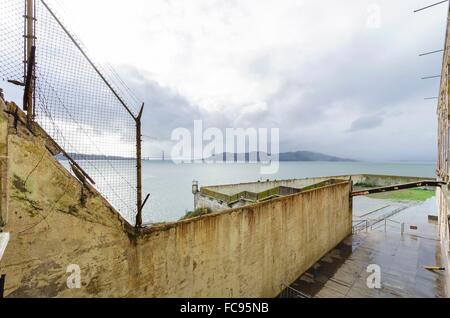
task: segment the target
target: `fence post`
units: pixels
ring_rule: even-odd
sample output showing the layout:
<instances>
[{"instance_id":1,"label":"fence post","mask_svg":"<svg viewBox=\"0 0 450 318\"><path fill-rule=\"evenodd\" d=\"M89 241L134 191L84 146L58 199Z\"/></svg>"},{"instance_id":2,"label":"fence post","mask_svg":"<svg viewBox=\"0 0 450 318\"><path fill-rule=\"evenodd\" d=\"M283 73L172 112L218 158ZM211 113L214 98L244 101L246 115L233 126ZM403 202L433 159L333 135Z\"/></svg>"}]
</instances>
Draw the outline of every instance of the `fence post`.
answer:
<instances>
[{"instance_id":1,"label":"fence post","mask_svg":"<svg viewBox=\"0 0 450 318\"><path fill-rule=\"evenodd\" d=\"M137 171L137 208L136 223L136 227L142 227L142 210L143 206L142 199L142 139L141 124L141 120L144 109L144 105L143 103L141 109L138 115L135 119L136 123L136 149Z\"/></svg>"},{"instance_id":2,"label":"fence post","mask_svg":"<svg viewBox=\"0 0 450 318\"><path fill-rule=\"evenodd\" d=\"M28 124L31 124L34 118L34 102L33 98L34 94L34 73L35 63L34 59L35 49L35 27L34 29L35 21L35 0L26 0L25 27L26 34L24 35L25 39L26 56L24 60L26 72L24 75L25 86L24 97L24 110L27 111L27 116Z\"/></svg>"}]
</instances>

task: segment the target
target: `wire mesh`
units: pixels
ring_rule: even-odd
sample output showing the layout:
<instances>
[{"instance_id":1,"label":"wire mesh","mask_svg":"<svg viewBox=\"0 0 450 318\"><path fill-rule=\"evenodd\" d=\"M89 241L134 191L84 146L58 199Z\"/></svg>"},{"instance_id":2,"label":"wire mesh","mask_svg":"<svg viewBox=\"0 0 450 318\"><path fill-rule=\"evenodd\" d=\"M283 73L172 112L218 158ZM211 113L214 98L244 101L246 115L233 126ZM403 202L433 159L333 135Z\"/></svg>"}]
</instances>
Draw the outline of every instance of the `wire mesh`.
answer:
<instances>
[{"instance_id":1,"label":"wire mesh","mask_svg":"<svg viewBox=\"0 0 450 318\"><path fill-rule=\"evenodd\" d=\"M84 47L66 28L45 1L35 0L36 9L35 14L36 59L35 74L35 120L95 182L95 187L125 219L134 224L137 211L136 204L136 181L137 177L136 142L136 120L132 117L137 115L139 107L136 98L110 67L106 69L94 64L101 74L96 71L91 62ZM12 0L1 0L0 18L0 51L1 55L0 66L0 75L5 79L23 79L24 75L23 57L24 53L24 1ZM65 158L59 157L63 164L69 168L69 163ZM124 101L132 115L126 109L119 99ZM115 89L118 98L108 84Z\"/></svg>"},{"instance_id":2,"label":"wire mesh","mask_svg":"<svg viewBox=\"0 0 450 318\"><path fill-rule=\"evenodd\" d=\"M9 0L0 0L0 66L0 76L1 80L6 81L12 80L15 81L23 82L24 70L24 65L23 61L24 57L24 25L25 1Z\"/></svg>"}]
</instances>

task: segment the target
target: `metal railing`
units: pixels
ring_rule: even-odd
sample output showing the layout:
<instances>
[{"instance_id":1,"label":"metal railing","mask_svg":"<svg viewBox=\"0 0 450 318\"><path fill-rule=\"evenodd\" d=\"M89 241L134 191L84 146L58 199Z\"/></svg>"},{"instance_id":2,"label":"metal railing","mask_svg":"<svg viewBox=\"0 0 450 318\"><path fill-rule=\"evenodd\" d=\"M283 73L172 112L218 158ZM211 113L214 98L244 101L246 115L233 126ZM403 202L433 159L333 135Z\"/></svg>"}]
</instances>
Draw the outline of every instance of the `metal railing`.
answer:
<instances>
[{"instance_id":1,"label":"metal railing","mask_svg":"<svg viewBox=\"0 0 450 318\"><path fill-rule=\"evenodd\" d=\"M405 234L405 229L406 223L399 222L391 219L385 218L381 219L372 219L356 220L352 220L354 221L352 222L357 224L353 225L352 234L357 234L363 232L367 232L377 230L383 227L384 227L384 231L387 232L389 223L390 224L399 225L399 228L401 232L401 235Z\"/></svg>"},{"instance_id":2,"label":"metal railing","mask_svg":"<svg viewBox=\"0 0 450 318\"><path fill-rule=\"evenodd\" d=\"M312 298L312 297L290 286L284 285L281 286L281 287L283 291L280 294L277 298L283 299L308 298Z\"/></svg>"}]
</instances>

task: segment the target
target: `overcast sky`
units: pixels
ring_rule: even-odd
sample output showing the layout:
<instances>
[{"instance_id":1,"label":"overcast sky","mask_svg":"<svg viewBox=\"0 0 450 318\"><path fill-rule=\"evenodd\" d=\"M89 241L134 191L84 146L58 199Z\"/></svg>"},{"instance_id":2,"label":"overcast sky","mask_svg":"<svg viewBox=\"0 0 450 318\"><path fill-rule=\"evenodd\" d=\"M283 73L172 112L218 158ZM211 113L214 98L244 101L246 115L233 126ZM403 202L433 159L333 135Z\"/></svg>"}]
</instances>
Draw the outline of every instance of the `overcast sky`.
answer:
<instances>
[{"instance_id":1,"label":"overcast sky","mask_svg":"<svg viewBox=\"0 0 450 318\"><path fill-rule=\"evenodd\" d=\"M336 1L332 0L131 0L127 1L89 0L51 0L63 18L80 37L96 60L110 62L147 106L144 118L145 155L160 155L162 150L170 151L170 134L175 127L193 127L193 120L202 119L208 127L273 127L280 128L281 151L309 150L345 157L367 160L433 160L436 156L436 101L425 101L425 97L437 96L439 80L422 81L420 77L440 74L442 54L418 58L420 53L444 48L447 4L413 15L413 10L434 2L430 0L385 0L381 1L353 0Z\"/></svg>"}]
</instances>

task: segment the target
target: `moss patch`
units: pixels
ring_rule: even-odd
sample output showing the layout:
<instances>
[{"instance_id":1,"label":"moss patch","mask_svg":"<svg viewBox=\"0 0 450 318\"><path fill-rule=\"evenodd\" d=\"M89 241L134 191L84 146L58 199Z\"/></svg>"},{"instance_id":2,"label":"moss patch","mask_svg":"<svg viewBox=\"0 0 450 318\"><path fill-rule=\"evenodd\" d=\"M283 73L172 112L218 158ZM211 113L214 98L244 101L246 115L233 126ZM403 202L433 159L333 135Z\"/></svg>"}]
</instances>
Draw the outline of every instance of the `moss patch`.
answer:
<instances>
[{"instance_id":1,"label":"moss patch","mask_svg":"<svg viewBox=\"0 0 450 318\"><path fill-rule=\"evenodd\" d=\"M24 210L31 216L29 217L34 217L40 214L40 213L44 210L40 207L38 202L30 199L25 195L18 196L16 195L12 195L11 198L15 199L18 201L23 202L24 206Z\"/></svg>"},{"instance_id":2,"label":"moss patch","mask_svg":"<svg viewBox=\"0 0 450 318\"><path fill-rule=\"evenodd\" d=\"M194 211L192 211L186 212L186 215L180 220L185 220L201 216L208 214L210 214L212 211L208 208L199 208Z\"/></svg>"},{"instance_id":3,"label":"moss patch","mask_svg":"<svg viewBox=\"0 0 450 318\"><path fill-rule=\"evenodd\" d=\"M86 208L87 203L88 195L85 194L84 189L85 188L82 188L80 198L79 203L82 208Z\"/></svg>"},{"instance_id":4,"label":"moss patch","mask_svg":"<svg viewBox=\"0 0 450 318\"><path fill-rule=\"evenodd\" d=\"M15 175L14 174L13 184L16 189L23 193L29 193L31 192L27 190L25 181L20 178L19 176Z\"/></svg>"},{"instance_id":5,"label":"moss patch","mask_svg":"<svg viewBox=\"0 0 450 318\"><path fill-rule=\"evenodd\" d=\"M398 201L417 201L421 202L432 198L435 196L435 192L430 190L418 189L410 189L406 190L382 193L370 195L369 197L377 199L382 199Z\"/></svg>"}]
</instances>

